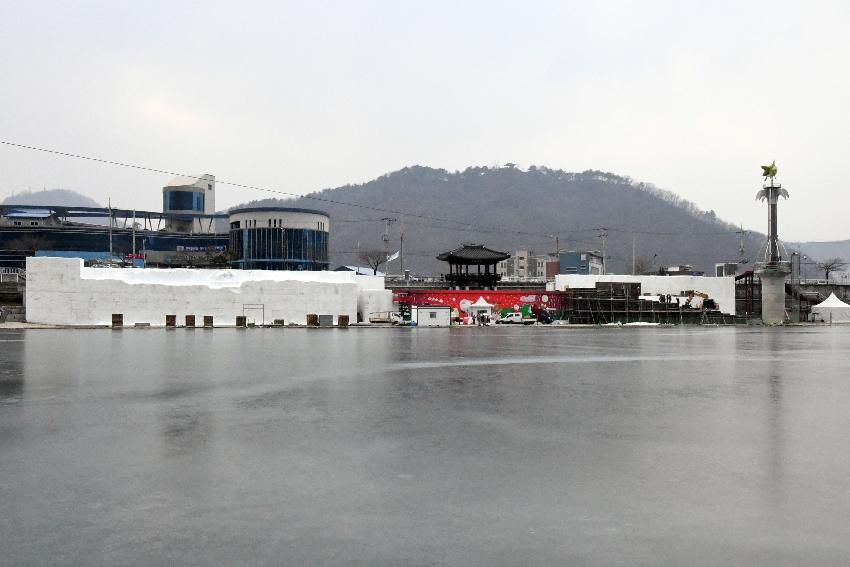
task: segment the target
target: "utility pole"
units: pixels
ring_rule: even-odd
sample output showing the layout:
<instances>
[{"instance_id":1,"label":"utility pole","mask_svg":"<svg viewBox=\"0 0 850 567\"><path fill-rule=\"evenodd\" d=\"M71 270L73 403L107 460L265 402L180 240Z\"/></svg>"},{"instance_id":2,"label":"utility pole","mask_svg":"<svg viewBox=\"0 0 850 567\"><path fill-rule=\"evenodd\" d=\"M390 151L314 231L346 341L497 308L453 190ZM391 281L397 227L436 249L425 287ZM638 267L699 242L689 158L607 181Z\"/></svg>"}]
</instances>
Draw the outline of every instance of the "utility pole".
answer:
<instances>
[{"instance_id":1,"label":"utility pole","mask_svg":"<svg viewBox=\"0 0 850 567\"><path fill-rule=\"evenodd\" d=\"M133 212L132 225L132 250L133 258L135 261L136 249L136 212L134 208Z\"/></svg>"},{"instance_id":2,"label":"utility pole","mask_svg":"<svg viewBox=\"0 0 850 567\"><path fill-rule=\"evenodd\" d=\"M382 238L386 251L386 255L387 261L390 255L389 248L389 226L398 220L392 217L385 217L380 220L385 221L385 230ZM385 269L385 273L389 275L389 262L387 262Z\"/></svg>"},{"instance_id":3,"label":"utility pole","mask_svg":"<svg viewBox=\"0 0 850 567\"><path fill-rule=\"evenodd\" d=\"M599 232L598 236L602 242L602 273L604 276L606 269L606 242L608 234L607 231L607 227L601 227L597 229Z\"/></svg>"},{"instance_id":4,"label":"utility pole","mask_svg":"<svg viewBox=\"0 0 850 567\"><path fill-rule=\"evenodd\" d=\"M403 278L405 273L404 268L404 216L402 213L401 217L400 228L401 228L400 241L400 252L399 250L400 258L400 271Z\"/></svg>"},{"instance_id":5,"label":"utility pole","mask_svg":"<svg viewBox=\"0 0 850 567\"><path fill-rule=\"evenodd\" d=\"M747 261L745 257L745 248L744 239L748 231L744 231L742 224L740 226L740 230L735 232L740 236L739 251L739 263L742 264L746 263Z\"/></svg>"},{"instance_id":6,"label":"utility pole","mask_svg":"<svg viewBox=\"0 0 850 567\"><path fill-rule=\"evenodd\" d=\"M113 257L113 219L111 203L111 197L108 201L109 223L109 260L111 264Z\"/></svg>"},{"instance_id":7,"label":"utility pole","mask_svg":"<svg viewBox=\"0 0 850 567\"><path fill-rule=\"evenodd\" d=\"M385 230L383 236L383 241L388 244L389 241L389 227L392 223L396 222L397 219L390 217L385 217L380 220L385 221Z\"/></svg>"},{"instance_id":8,"label":"utility pole","mask_svg":"<svg viewBox=\"0 0 850 567\"><path fill-rule=\"evenodd\" d=\"M636 241L635 236L633 233L632 246L632 275L635 275L636 271Z\"/></svg>"}]
</instances>

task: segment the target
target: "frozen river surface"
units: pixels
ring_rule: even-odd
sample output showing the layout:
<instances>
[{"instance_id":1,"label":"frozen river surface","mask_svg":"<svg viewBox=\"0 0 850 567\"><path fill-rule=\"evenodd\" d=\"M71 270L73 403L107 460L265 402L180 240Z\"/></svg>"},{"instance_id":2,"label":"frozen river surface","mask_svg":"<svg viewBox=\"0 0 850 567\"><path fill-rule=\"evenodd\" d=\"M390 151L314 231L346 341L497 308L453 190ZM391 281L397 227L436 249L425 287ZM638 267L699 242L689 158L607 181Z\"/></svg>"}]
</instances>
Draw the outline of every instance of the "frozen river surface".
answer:
<instances>
[{"instance_id":1,"label":"frozen river surface","mask_svg":"<svg viewBox=\"0 0 850 567\"><path fill-rule=\"evenodd\" d=\"M291 330L0 330L0 565L482 565L847 565L850 549L850 327L782 329L734 328L567 329L522 328Z\"/></svg>"}]
</instances>

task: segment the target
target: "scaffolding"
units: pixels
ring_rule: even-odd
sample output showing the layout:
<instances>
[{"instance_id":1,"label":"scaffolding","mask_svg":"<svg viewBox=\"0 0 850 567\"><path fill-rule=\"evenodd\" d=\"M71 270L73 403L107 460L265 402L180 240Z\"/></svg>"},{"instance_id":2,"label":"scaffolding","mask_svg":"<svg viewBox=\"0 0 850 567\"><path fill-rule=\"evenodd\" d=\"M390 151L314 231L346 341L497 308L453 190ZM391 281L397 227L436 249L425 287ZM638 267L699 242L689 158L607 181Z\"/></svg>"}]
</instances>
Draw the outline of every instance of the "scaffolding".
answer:
<instances>
[{"instance_id":1,"label":"scaffolding","mask_svg":"<svg viewBox=\"0 0 850 567\"><path fill-rule=\"evenodd\" d=\"M663 324L733 324L737 322L734 316L722 313L718 308L696 307L666 298L655 300L640 297L640 283L606 283L600 282L596 288L576 288L567 290L567 296L565 315L572 324L658 323Z\"/></svg>"}]
</instances>

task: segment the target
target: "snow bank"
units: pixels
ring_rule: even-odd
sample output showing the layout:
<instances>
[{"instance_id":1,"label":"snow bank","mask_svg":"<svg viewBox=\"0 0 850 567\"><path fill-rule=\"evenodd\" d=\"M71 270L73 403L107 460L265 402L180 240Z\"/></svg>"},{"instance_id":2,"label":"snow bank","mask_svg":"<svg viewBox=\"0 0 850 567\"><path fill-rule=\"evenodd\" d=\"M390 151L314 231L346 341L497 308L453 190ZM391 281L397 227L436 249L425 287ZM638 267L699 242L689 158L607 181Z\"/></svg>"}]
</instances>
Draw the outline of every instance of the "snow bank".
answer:
<instances>
[{"instance_id":1,"label":"snow bank","mask_svg":"<svg viewBox=\"0 0 850 567\"><path fill-rule=\"evenodd\" d=\"M139 269L93 268L81 267L80 278L84 280L118 281L133 285L160 285L177 286L200 285L215 289L229 287L238 287L248 282L290 282L355 283L357 278L370 278L366 276L357 276L350 272L314 271L235 270L225 269L210 270L202 269ZM362 285L369 289L373 289L376 283L370 280ZM380 286L383 287L383 278L375 278L380 280Z\"/></svg>"},{"instance_id":2,"label":"snow bank","mask_svg":"<svg viewBox=\"0 0 850 567\"><path fill-rule=\"evenodd\" d=\"M213 316L216 324L233 325L236 317L245 314L258 323L270 323L275 319L284 319L286 323L306 323L306 314L348 315L351 322L368 319L368 312L391 309L392 292L383 288L383 277L358 276L350 272L313 272L244 270L140 269L84 268L80 259L40 257L27 259L27 317L30 322L65 325L109 325L113 313L123 313L125 326L140 323L163 325L167 314L177 315L178 323L182 324L185 315L196 315L199 325L204 314ZM265 313L258 309L244 310L246 304L263 305Z\"/></svg>"}]
</instances>

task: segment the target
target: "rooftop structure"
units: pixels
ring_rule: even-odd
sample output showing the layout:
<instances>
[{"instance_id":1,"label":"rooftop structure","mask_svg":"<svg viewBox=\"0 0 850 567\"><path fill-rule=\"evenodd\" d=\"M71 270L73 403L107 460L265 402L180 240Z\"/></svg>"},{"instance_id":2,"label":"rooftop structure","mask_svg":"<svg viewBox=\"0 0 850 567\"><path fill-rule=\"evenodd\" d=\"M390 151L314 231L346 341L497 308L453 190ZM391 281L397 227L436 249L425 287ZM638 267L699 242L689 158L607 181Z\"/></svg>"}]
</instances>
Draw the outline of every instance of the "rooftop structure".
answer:
<instances>
[{"instance_id":1,"label":"rooftop structure","mask_svg":"<svg viewBox=\"0 0 850 567\"><path fill-rule=\"evenodd\" d=\"M215 210L215 176L208 174L194 176L177 176L167 185L163 187L163 212L180 212L194 214L213 214Z\"/></svg>"},{"instance_id":2,"label":"rooftop structure","mask_svg":"<svg viewBox=\"0 0 850 567\"><path fill-rule=\"evenodd\" d=\"M449 263L449 273L444 275L445 280L455 289L492 289L500 279L495 267L499 262L510 258L509 254L490 249L480 244L464 244L460 247L438 255L438 259ZM471 266L476 269L470 271Z\"/></svg>"}]
</instances>

